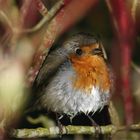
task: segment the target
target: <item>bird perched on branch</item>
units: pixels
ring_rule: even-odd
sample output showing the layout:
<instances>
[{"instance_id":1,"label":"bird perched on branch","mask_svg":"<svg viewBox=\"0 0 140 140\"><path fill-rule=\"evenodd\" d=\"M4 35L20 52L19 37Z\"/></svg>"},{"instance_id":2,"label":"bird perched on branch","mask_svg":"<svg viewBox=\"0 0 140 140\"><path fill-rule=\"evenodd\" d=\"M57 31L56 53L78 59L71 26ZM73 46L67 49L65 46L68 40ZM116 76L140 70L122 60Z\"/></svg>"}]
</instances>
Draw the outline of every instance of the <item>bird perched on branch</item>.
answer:
<instances>
[{"instance_id":1,"label":"bird perched on branch","mask_svg":"<svg viewBox=\"0 0 140 140\"><path fill-rule=\"evenodd\" d=\"M46 58L34 82L32 87L33 91L37 96L31 108L33 110L44 110L55 112L61 114L61 115L66 114L71 118L72 118L78 114L83 113L87 115L92 112L93 113L102 108L109 103L110 97L110 93L112 85L109 67L106 62L106 56L102 44L99 39L95 36L88 34L84 33L80 33L73 36L65 41L62 46L51 52Z\"/></svg>"}]
</instances>

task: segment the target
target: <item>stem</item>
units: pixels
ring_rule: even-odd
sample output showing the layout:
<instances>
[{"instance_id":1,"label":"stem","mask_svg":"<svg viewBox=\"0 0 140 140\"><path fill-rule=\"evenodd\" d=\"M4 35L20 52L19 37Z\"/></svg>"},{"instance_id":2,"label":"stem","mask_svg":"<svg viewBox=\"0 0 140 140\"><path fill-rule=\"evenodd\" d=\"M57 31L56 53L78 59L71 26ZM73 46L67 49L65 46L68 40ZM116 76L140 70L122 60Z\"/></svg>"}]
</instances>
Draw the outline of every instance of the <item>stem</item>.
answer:
<instances>
[{"instance_id":1,"label":"stem","mask_svg":"<svg viewBox=\"0 0 140 140\"><path fill-rule=\"evenodd\" d=\"M36 6L39 12L44 16L48 13L48 10L45 6L41 0L35 0Z\"/></svg>"},{"instance_id":2,"label":"stem","mask_svg":"<svg viewBox=\"0 0 140 140\"><path fill-rule=\"evenodd\" d=\"M130 80L130 71L131 57L132 49L134 44L135 34L135 29L133 20L130 12L127 8L126 3L126 1L119 0L115 1L111 0L106 0L108 6L111 14L114 27L114 32L116 36L117 43L115 44L119 44L119 45L115 47L120 47L117 49L120 49L121 61L120 65L116 66L120 68L121 73L120 77L122 84L122 96L123 94L125 113L126 123L129 124L133 122L133 105L131 89ZM129 34L128 32L129 30Z\"/></svg>"},{"instance_id":3,"label":"stem","mask_svg":"<svg viewBox=\"0 0 140 140\"><path fill-rule=\"evenodd\" d=\"M100 134L104 134L102 135L109 134L114 134L120 131L127 131L125 130L134 131L139 131L140 129L140 124L134 124L129 126L119 126L119 127L112 125L103 126L99 126L98 130L101 130L97 132L97 127L91 126L73 126L71 125L67 126L63 126L63 132L62 130L60 135L60 132L59 127L55 126L56 127L44 128L27 129L14 129L10 131L10 136L16 138L35 138L51 136L57 136L57 137L61 135L70 134L91 134L95 136L95 135Z\"/></svg>"},{"instance_id":4,"label":"stem","mask_svg":"<svg viewBox=\"0 0 140 140\"><path fill-rule=\"evenodd\" d=\"M45 23L50 21L58 11L61 7L63 4L63 0L58 1L53 7L52 7L50 11L46 12L48 13L44 15L43 19L41 19L41 20L38 24L31 28L27 29L24 29L20 32L23 33L32 33L38 31Z\"/></svg>"}]
</instances>

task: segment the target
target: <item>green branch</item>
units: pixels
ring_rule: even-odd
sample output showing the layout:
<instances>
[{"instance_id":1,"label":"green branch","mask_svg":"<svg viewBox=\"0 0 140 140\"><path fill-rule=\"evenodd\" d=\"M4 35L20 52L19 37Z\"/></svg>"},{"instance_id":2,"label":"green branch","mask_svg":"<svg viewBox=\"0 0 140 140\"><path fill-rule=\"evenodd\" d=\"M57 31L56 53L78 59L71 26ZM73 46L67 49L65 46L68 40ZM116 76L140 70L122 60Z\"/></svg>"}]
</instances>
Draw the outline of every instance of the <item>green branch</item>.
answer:
<instances>
[{"instance_id":1,"label":"green branch","mask_svg":"<svg viewBox=\"0 0 140 140\"><path fill-rule=\"evenodd\" d=\"M112 125L102 126L98 127L88 126L70 126L72 125L67 126L63 126L61 134L60 131L59 127L42 128L30 129L15 129L11 130L10 135L11 137L18 138L35 138L51 136L57 136L63 134L61 135L66 134L90 134L94 135L101 134L113 134L119 131L129 130L130 131L136 131L140 130L140 124L134 124L130 126L119 126L119 127Z\"/></svg>"}]
</instances>

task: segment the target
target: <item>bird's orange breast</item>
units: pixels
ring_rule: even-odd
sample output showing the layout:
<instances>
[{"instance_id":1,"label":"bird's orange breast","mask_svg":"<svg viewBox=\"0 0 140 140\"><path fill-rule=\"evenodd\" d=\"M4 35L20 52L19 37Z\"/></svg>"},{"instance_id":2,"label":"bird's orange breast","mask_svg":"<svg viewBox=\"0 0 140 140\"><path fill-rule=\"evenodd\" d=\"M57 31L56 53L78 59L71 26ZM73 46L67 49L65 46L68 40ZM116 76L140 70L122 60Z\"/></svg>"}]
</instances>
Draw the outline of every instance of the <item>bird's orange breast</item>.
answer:
<instances>
[{"instance_id":1,"label":"bird's orange breast","mask_svg":"<svg viewBox=\"0 0 140 140\"><path fill-rule=\"evenodd\" d=\"M72 56L70 57L73 67L76 72L76 76L73 83L75 88L83 90L91 90L93 86L98 87L103 91L106 91L110 89L111 82L109 74L109 71L107 66L103 59L104 58L102 58L98 56L86 56L78 57L74 55L70 55Z\"/></svg>"}]
</instances>

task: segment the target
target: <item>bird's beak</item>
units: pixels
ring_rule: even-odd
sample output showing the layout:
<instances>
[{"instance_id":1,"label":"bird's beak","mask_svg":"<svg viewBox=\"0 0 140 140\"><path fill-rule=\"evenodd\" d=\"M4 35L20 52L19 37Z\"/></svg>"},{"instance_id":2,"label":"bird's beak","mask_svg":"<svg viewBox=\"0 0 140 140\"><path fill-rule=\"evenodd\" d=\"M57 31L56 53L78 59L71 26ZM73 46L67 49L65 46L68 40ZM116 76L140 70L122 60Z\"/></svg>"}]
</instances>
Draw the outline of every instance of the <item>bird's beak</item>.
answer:
<instances>
[{"instance_id":1,"label":"bird's beak","mask_svg":"<svg viewBox=\"0 0 140 140\"><path fill-rule=\"evenodd\" d=\"M92 53L94 55L103 55L103 53L101 48L95 48Z\"/></svg>"},{"instance_id":2,"label":"bird's beak","mask_svg":"<svg viewBox=\"0 0 140 140\"><path fill-rule=\"evenodd\" d=\"M92 52L93 56L94 55L102 56L105 60L107 60L107 56L104 48L101 42L99 42L99 47L94 49Z\"/></svg>"}]
</instances>

